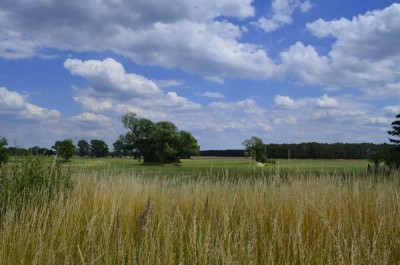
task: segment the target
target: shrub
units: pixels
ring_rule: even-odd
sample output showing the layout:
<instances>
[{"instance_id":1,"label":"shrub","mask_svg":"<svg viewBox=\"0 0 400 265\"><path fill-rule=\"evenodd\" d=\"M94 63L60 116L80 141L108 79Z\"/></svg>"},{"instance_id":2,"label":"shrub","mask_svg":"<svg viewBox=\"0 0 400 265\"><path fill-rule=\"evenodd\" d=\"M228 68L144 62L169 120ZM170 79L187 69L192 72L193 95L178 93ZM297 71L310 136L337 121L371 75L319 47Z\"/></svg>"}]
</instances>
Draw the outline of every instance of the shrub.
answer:
<instances>
[{"instance_id":1,"label":"shrub","mask_svg":"<svg viewBox=\"0 0 400 265\"><path fill-rule=\"evenodd\" d=\"M11 163L5 167L0 168L0 217L6 211L9 206L15 207L17 212L21 210L24 204L28 201L37 199L39 203L44 200L50 200L57 193L70 190L73 186L70 171L67 167L62 167L59 161L55 158L51 162L43 156L30 156L18 162Z\"/></svg>"},{"instance_id":2,"label":"shrub","mask_svg":"<svg viewBox=\"0 0 400 265\"><path fill-rule=\"evenodd\" d=\"M7 142L6 138L2 137L4 138L0 138L0 168L3 164L3 163L7 162L8 158L8 154L7 150L5 146L7 146Z\"/></svg>"}]
</instances>

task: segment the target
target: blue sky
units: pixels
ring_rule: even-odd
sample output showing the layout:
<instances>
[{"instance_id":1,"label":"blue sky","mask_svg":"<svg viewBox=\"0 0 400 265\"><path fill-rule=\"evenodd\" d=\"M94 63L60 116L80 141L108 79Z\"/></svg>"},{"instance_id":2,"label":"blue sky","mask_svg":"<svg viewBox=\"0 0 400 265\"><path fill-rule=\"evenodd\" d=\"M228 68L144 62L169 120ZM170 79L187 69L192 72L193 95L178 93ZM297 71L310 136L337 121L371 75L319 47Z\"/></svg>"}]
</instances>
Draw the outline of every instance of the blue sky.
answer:
<instances>
[{"instance_id":1,"label":"blue sky","mask_svg":"<svg viewBox=\"0 0 400 265\"><path fill-rule=\"evenodd\" d=\"M266 143L333 142L387 142L387 131L396 115L400 113L400 3L396 1L356 0L352 1L282 0L265 1L251 0L175 0L167 1L145 0L126 1L122 0L94 1L40 0L36 1L4 0L0 2L0 129L0 136L8 139L10 145L51 147L55 141L70 138L76 142L81 139L103 139L110 145L125 131L119 117L130 110L153 121L168 120L177 124L180 129L188 130L197 138L202 149L242 148L242 141L252 136L261 137Z\"/></svg>"}]
</instances>

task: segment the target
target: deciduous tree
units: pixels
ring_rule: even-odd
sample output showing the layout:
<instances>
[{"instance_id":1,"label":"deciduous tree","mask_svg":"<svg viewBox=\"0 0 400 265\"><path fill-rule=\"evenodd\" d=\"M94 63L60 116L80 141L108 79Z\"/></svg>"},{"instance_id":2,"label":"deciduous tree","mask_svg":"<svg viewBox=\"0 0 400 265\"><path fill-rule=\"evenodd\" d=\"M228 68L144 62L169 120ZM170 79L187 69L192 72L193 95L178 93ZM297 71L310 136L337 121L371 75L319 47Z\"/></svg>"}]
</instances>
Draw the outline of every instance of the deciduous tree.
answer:
<instances>
[{"instance_id":1,"label":"deciduous tree","mask_svg":"<svg viewBox=\"0 0 400 265\"><path fill-rule=\"evenodd\" d=\"M143 118L138 118L135 113L128 113L122 116L122 120L124 127L130 130L123 138L125 145L131 149L136 159L143 159L144 163L176 163L180 162L180 158L199 154L199 149L196 139L188 132L184 131L179 131L177 127L173 122L163 121L155 123L150 120Z\"/></svg>"},{"instance_id":2,"label":"deciduous tree","mask_svg":"<svg viewBox=\"0 0 400 265\"><path fill-rule=\"evenodd\" d=\"M260 138L254 136L249 139L246 140L242 143L245 147L245 155L251 159L254 159L255 161L265 163L267 159L267 150L266 146Z\"/></svg>"},{"instance_id":3,"label":"deciduous tree","mask_svg":"<svg viewBox=\"0 0 400 265\"><path fill-rule=\"evenodd\" d=\"M107 144L102 140L95 139L90 141L90 148L91 156L94 157L104 157L108 156L109 152L109 149Z\"/></svg>"},{"instance_id":4,"label":"deciduous tree","mask_svg":"<svg viewBox=\"0 0 400 265\"><path fill-rule=\"evenodd\" d=\"M57 155L61 156L65 161L69 161L69 160L73 155L75 152L76 148L71 139L67 139L60 142L59 143L57 147Z\"/></svg>"},{"instance_id":5,"label":"deciduous tree","mask_svg":"<svg viewBox=\"0 0 400 265\"><path fill-rule=\"evenodd\" d=\"M89 143L85 140L79 140L77 144L78 148L78 153L80 157L82 157L89 156L90 154L90 147Z\"/></svg>"}]
</instances>

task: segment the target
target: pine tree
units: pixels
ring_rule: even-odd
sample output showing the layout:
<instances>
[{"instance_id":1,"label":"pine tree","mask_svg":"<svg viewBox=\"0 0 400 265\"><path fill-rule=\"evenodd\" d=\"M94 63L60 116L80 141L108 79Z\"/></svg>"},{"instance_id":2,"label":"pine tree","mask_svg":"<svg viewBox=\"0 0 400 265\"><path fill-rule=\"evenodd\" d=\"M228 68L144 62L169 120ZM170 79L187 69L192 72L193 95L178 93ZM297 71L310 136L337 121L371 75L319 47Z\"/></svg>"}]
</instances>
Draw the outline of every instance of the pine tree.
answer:
<instances>
[{"instance_id":1,"label":"pine tree","mask_svg":"<svg viewBox=\"0 0 400 265\"><path fill-rule=\"evenodd\" d=\"M399 139L397 139L389 138L390 142L396 144L396 145L400 145L400 114L399 113L396 117L396 120L391 123L392 126L392 130L387 132L390 135L399 138Z\"/></svg>"}]
</instances>

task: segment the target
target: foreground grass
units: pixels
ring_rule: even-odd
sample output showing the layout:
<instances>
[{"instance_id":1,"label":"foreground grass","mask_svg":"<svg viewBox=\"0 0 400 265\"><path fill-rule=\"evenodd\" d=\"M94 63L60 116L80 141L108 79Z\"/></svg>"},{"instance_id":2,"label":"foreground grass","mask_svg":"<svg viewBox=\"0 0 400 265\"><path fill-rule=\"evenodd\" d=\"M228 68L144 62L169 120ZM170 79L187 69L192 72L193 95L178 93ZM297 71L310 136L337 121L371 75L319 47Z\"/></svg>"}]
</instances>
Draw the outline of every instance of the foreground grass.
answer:
<instances>
[{"instance_id":1,"label":"foreground grass","mask_svg":"<svg viewBox=\"0 0 400 265\"><path fill-rule=\"evenodd\" d=\"M27 202L24 211L17 218L12 208L8 210L0 227L0 264L7 264L396 264L400 263L400 211L399 174L388 177L370 177L352 176L339 178L328 174L317 177L311 174L294 173L284 178L276 174L259 178L237 178L231 182L228 171L221 172L220 178L206 177L195 179L167 178L146 178L131 172L110 171L79 172L74 178L75 187L70 194L60 193L54 201Z\"/></svg>"}]
</instances>

